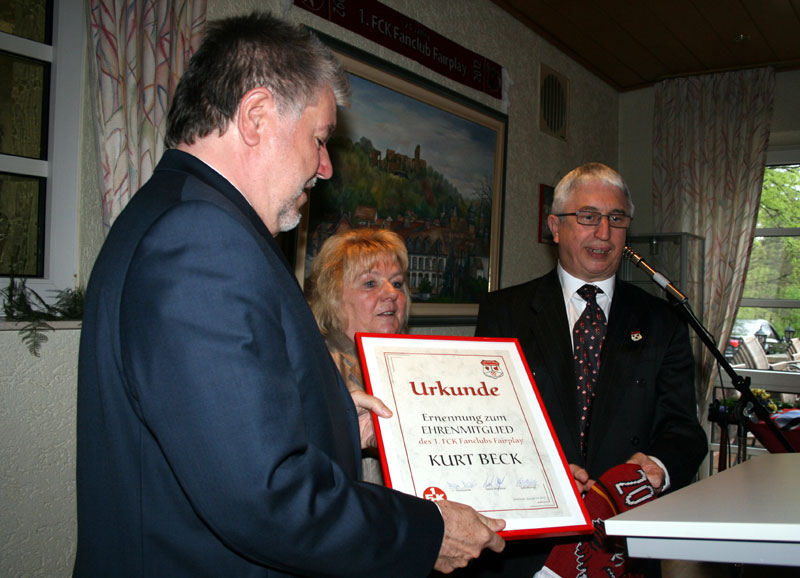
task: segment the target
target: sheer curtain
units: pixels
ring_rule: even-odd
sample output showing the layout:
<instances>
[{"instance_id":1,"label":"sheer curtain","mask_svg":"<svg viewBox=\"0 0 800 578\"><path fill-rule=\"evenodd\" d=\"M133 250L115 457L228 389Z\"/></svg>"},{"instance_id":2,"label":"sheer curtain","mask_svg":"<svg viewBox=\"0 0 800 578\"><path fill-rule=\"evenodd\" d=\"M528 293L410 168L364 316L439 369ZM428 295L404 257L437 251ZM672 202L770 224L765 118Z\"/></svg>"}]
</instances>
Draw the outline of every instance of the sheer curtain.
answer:
<instances>
[{"instance_id":1,"label":"sheer curtain","mask_svg":"<svg viewBox=\"0 0 800 578\"><path fill-rule=\"evenodd\" d=\"M721 350L729 335L742 294L755 228L769 136L775 81L774 70L766 68L668 80L660 83L655 87L653 198L654 223L657 231L693 233L705 238L705 264L703 310L703 324L719 341ZM694 355L700 362L696 383L698 402L706 408L715 378L715 359L699 343Z\"/></svg>"},{"instance_id":2,"label":"sheer curtain","mask_svg":"<svg viewBox=\"0 0 800 578\"><path fill-rule=\"evenodd\" d=\"M90 43L94 55L92 68L100 159L103 220L106 232L131 197L150 176L163 151L163 139L170 99L190 57L201 41L206 16L206 0L90 0L89 21Z\"/></svg>"}]
</instances>

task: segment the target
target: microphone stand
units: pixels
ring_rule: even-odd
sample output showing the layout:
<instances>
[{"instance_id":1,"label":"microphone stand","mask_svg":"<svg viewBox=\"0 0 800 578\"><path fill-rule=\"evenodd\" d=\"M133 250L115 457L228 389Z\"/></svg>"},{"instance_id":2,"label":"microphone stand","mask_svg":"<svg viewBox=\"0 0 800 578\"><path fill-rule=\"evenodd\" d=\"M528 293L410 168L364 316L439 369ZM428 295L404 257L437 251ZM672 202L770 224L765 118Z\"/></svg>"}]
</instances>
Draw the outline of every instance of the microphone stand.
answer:
<instances>
[{"instance_id":1,"label":"microphone stand","mask_svg":"<svg viewBox=\"0 0 800 578\"><path fill-rule=\"evenodd\" d=\"M750 388L751 377L741 377L733 368L717 347L712 338L696 317L688 304L688 301L678 302L673 299L674 302L679 303L690 325L707 348L714 356L720 366L729 376L734 387L740 394L739 403L734 411L738 426L739 461L743 461L746 454L745 442L746 438L745 421L752 418L753 414L765 423L770 432L781 444L788 453L796 452L771 417L768 410L754 395Z\"/></svg>"},{"instance_id":2,"label":"microphone stand","mask_svg":"<svg viewBox=\"0 0 800 578\"><path fill-rule=\"evenodd\" d=\"M643 270L660 286L664 289L670 301L682 311L688 323L725 372L730 376L732 384L739 392L741 409L734 412L739 425L739 456L742 456L743 442L746 437L745 426L745 420L750 418L754 414L765 423L770 432L777 439L788 453L795 453L794 449L772 419L768 410L754 395L750 388L750 377L743 377L736 373L728 361L719 350L712 336L697 318L692 310L687 297L678 290L661 275L648 266L636 252L626 246L622 254L635 265Z\"/></svg>"}]
</instances>

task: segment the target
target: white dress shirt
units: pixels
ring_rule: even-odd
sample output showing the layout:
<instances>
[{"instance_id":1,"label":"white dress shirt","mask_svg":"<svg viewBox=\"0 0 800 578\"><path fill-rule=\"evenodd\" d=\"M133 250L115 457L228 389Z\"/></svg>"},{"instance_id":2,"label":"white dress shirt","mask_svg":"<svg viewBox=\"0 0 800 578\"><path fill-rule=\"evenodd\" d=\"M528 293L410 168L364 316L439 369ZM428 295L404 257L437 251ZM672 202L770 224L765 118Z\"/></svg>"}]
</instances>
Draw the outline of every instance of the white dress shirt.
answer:
<instances>
[{"instance_id":1,"label":"white dress shirt","mask_svg":"<svg viewBox=\"0 0 800 578\"><path fill-rule=\"evenodd\" d=\"M576 293L586 282L571 275L558 263L557 271L563 294L568 318L570 335L573 340L573 328L586 305L586 301ZM615 276L606 279L589 284L597 286L602 292L597 294L596 299L597 304L603 311L608 322L611 304L615 287ZM647 456L660 466L666 475L662 491L668 489L670 485L669 474L661 460L653 456Z\"/></svg>"},{"instance_id":2,"label":"white dress shirt","mask_svg":"<svg viewBox=\"0 0 800 578\"><path fill-rule=\"evenodd\" d=\"M586 301L576 293L587 282L577 278L565 271L559 262L557 268L557 272L562 289L564 299L569 323L570 334L572 337L572 329L586 306ZM602 292L597 294L596 299L597 304L603 311L608 322L615 285L615 276L593 283L587 283L594 285L599 288Z\"/></svg>"}]
</instances>

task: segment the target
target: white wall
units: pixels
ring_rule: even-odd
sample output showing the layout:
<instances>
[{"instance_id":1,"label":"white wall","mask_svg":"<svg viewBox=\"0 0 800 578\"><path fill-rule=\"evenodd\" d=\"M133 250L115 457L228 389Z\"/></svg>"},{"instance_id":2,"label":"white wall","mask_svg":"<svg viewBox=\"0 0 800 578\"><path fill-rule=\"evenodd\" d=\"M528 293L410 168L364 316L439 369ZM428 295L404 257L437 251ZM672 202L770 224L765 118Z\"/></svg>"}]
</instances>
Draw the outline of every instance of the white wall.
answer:
<instances>
[{"instance_id":1,"label":"white wall","mask_svg":"<svg viewBox=\"0 0 800 578\"><path fill-rule=\"evenodd\" d=\"M0 331L0 351L3 355L0 368L0 473L0 576L53 578L70 575L74 556L76 531L75 514L75 402L77 374L76 355L80 331L76 329L47 332L48 341L43 345L42 358L33 357L22 343L16 330Z\"/></svg>"},{"instance_id":2,"label":"white wall","mask_svg":"<svg viewBox=\"0 0 800 578\"><path fill-rule=\"evenodd\" d=\"M796 149L800 144L800 70L796 70L776 74L776 90L770 141L770 151Z\"/></svg>"},{"instance_id":3,"label":"white wall","mask_svg":"<svg viewBox=\"0 0 800 578\"><path fill-rule=\"evenodd\" d=\"M621 94L619 104L620 111L619 118L619 170L628 185L635 207L634 219L631 225L630 234L637 234L653 232L652 201L651 197L652 183L652 151L654 96L654 89L650 87Z\"/></svg>"}]
</instances>

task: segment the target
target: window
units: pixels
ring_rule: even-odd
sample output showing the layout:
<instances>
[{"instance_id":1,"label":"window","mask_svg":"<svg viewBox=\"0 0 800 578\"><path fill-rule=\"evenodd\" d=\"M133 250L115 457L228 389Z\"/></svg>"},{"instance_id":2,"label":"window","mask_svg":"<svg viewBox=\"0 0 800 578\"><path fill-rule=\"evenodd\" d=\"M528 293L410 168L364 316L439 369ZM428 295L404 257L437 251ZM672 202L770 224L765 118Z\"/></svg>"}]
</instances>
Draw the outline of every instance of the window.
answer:
<instances>
[{"instance_id":1,"label":"window","mask_svg":"<svg viewBox=\"0 0 800 578\"><path fill-rule=\"evenodd\" d=\"M28 278L28 285L45 298L53 298L56 290L73 287L77 266L77 197L79 170L81 94L85 40L84 5L83 0L9 0L0 4L0 276L11 274ZM3 277L0 282L5 284L8 277Z\"/></svg>"},{"instance_id":2,"label":"window","mask_svg":"<svg viewBox=\"0 0 800 578\"><path fill-rule=\"evenodd\" d=\"M769 392L771 401L795 404L800 393L800 372L791 370L795 364L787 354L784 332L787 328L800 329L800 201L800 149L769 152L750 261L742 299L726 354L732 363L745 363L747 367L735 369L738 375L751 380L751 388L760 388ZM766 356L762 356L764 367L744 356L738 356L735 350L741 346L738 337L757 332L763 328ZM718 465L720 445L726 438L720 439L722 429L712 424L710 441L711 455L708 473L712 474ZM738 398L728 375L720 371L721 387L715 388L714 399ZM729 444L738 443L735 426L726 424L728 466L738 450ZM712 406L709 416L712 422L731 424L725 412L720 412ZM752 435L748 435L747 453L757 454L765 451L754 439Z\"/></svg>"},{"instance_id":3,"label":"window","mask_svg":"<svg viewBox=\"0 0 800 578\"><path fill-rule=\"evenodd\" d=\"M764 331L771 333L767 353L781 353L785 348L785 343L779 343L787 328L800 329L800 159L794 163L767 166L765 173L756 231L742 300L737 315L737 324L740 328L748 324L743 320L766 320Z\"/></svg>"}]
</instances>

